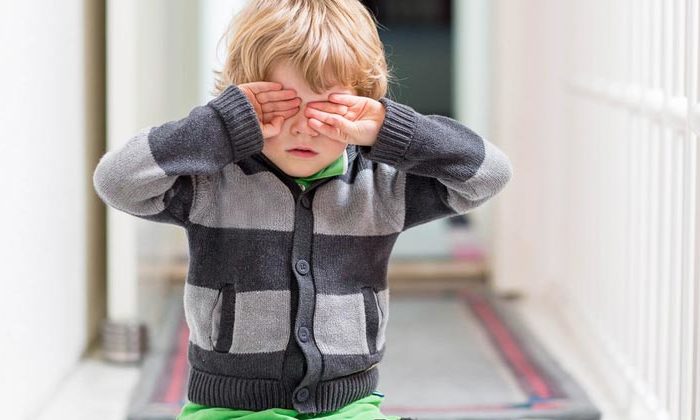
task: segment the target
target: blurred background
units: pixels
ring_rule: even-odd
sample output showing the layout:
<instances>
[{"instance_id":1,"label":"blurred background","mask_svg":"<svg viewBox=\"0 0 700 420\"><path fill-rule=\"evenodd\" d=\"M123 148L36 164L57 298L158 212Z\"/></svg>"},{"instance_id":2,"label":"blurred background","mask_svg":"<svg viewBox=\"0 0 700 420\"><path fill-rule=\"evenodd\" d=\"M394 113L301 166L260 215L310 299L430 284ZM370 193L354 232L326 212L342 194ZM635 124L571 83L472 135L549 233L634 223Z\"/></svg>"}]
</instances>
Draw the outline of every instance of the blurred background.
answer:
<instances>
[{"instance_id":1,"label":"blurred background","mask_svg":"<svg viewBox=\"0 0 700 420\"><path fill-rule=\"evenodd\" d=\"M386 394L384 413L424 418L543 418L687 420L700 418L700 324L698 176L700 0L400 0L363 1L383 26L379 32L399 82L389 88L395 99L425 114L442 114L457 119L501 148L512 161L515 176L498 196L466 215L432 222L404 232L396 243L389 272L392 299L386 353L379 389ZM1 202L3 286L0 397L5 417L16 419L121 419L172 418L184 401L186 371L180 307L188 260L185 231L177 227L144 221L105 207L95 194L91 177L100 155L125 143L139 128L185 117L194 106L210 101L214 70L222 65L225 50L216 44L231 16L243 6L244 0L68 0L60 2L0 2L0 166L6 174Z\"/></svg>"}]
</instances>

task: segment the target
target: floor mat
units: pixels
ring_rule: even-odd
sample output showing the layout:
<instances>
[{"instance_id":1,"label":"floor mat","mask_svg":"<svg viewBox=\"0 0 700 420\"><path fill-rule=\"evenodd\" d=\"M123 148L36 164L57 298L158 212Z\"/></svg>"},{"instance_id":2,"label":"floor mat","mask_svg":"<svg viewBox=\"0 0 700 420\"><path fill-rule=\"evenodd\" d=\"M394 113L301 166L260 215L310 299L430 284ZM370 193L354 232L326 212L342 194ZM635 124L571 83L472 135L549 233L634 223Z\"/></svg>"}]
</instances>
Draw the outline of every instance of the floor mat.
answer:
<instances>
[{"instance_id":1,"label":"floor mat","mask_svg":"<svg viewBox=\"0 0 700 420\"><path fill-rule=\"evenodd\" d=\"M380 368L379 390L386 396L381 408L383 413L423 420L438 419L555 419L598 420L601 415L577 384L556 362L518 320L508 303L489 294L467 290L459 291L392 293L386 341L386 352ZM155 340L149 355L145 360L141 380L134 392L129 416L129 420L174 419L186 401L188 330L182 309L182 294L175 292L169 302L166 325Z\"/></svg>"}]
</instances>

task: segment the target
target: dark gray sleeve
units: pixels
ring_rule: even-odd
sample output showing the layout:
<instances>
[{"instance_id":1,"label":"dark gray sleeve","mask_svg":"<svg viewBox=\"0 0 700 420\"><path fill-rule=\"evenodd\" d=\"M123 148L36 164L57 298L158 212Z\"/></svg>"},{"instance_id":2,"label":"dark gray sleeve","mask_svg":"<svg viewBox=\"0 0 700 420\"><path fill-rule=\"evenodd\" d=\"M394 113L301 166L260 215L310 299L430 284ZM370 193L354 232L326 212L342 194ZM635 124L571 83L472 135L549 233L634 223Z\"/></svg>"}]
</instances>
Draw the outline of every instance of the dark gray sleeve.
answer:
<instances>
[{"instance_id":1,"label":"dark gray sleeve","mask_svg":"<svg viewBox=\"0 0 700 420\"><path fill-rule=\"evenodd\" d=\"M247 98L237 86L232 85L205 105L195 107L185 118L140 130L121 147L106 153L100 158L93 175L93 185L97 194L107 205L127 213L144 219L183 226L187 224L193 195L196 188L196 176L216 173L229 163L237 161L262 150L263 138L255 112Z\"/></svg>"},{"instance_id":2,"label":"dark gray sleeve","mask_svg":"<svg viewBox=\"0 0 700 420\"><path fill-rule=\"evenodd\" d=\"M466 213L496 195L508 182L512 175L512 166L507 156L497 147L454 119L439 115L422 115L412 108L384 97L379 100L385 107L386 115L374 146L360 146L359 151L368 159L388 164L396 168L405 179L404 188L404 219L403 230L440 218Z\"/></svg>"}]
</instances>

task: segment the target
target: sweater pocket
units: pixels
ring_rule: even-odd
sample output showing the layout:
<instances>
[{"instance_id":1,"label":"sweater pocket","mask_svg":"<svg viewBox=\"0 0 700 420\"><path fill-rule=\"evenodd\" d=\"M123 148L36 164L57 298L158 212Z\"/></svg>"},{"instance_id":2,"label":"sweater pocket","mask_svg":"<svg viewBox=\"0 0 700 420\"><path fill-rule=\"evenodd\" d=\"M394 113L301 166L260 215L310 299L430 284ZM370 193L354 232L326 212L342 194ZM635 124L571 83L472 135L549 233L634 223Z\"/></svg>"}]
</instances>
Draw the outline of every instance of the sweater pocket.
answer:
<instances>
[{"instance_id":1,"label":"sweater pocket","mask_svg":"<svg viewBox=\"0 0 700 420\"><path fill-rule=\"evenodd\" d=\"M212 331L211 338L214 351L222 353L229 353L232 344L235 315L235 306L236 296L234 284L228 284L220 289L212 315Z\"/></svg>"},{"instance_id":2,"label":"sweater pocket","mask_svg":"<svg viewBox=\"0 0 700 420\"><path fill-rule=\"evenodd\" d=\"M365 314L366 338L370 354L378 352L377 343L383 341L383 337L379 337L380 329L380 325L382 325L382 316L383 314L379 304L377 293L372 287L364 287L361 289L363 296Z\"/></svg>"}]
</instances>

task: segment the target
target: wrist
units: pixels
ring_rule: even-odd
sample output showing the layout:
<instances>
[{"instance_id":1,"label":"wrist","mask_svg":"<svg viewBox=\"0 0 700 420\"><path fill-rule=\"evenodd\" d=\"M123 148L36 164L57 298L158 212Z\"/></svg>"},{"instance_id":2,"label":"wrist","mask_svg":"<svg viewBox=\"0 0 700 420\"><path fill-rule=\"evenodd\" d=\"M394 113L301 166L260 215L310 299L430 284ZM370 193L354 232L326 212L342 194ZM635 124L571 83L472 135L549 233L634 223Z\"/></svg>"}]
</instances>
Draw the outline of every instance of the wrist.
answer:
<instances>
[{"instance_id":1,"label":"wrist","mask_svg":"<svg viewBox=\"0 0 700 420\"><path fill-rule=\"evenodd\" d=\"M215 98L208 103L217 113L221 119L227 131L235 160L241 159L247 156L262 150L264 142L257 115L248 98L238 86L234 85L230 85Z\"/></svg>"},{"instance_id":2,"label":"wrist","mask_svg":"<svg viewBox=\"0 0 700 420\"><path fill-rule=\"evenodd\" d=\"M374 143L368 153L368 158L377 161L395 165L405 159L406 152L413 138L416 126L416 113L411 107L393 101L383 96L379 101L382 105L383 117Z\"/></svg>"}]
</instances>

